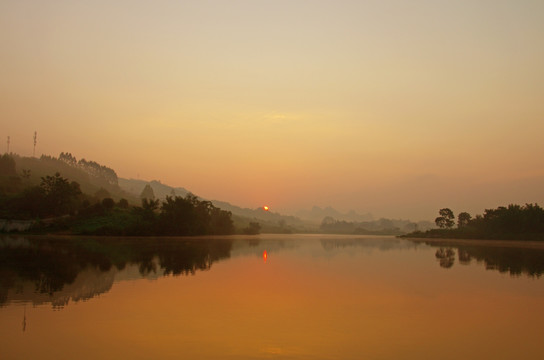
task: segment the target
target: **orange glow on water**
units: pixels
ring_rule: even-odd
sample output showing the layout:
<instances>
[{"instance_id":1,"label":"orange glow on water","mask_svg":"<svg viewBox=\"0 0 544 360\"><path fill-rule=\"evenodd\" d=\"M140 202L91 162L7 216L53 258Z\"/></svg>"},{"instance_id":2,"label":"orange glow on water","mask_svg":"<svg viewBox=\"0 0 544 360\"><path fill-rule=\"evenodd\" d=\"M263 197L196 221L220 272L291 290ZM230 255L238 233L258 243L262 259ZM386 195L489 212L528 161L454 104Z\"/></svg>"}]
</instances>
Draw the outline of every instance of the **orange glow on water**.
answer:
<instances>
[{"instance_id":1,"label":"orange glow on water","mask_svg":"<svg viewBox=\"0 0 544 360\"><path fill-rule=\"evenodd\" d=\"M267 256L267 251L265 251L267 250L263 251L263 261L266 263L268 255Z\"/></svg>"}]
</instances>

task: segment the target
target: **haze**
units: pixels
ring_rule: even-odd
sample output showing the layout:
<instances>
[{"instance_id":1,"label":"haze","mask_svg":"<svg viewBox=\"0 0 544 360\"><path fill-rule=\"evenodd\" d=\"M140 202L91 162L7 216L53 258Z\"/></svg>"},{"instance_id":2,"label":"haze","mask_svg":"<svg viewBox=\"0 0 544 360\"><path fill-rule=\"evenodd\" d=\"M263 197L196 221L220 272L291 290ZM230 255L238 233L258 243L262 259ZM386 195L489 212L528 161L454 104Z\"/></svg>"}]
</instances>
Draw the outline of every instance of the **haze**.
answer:
<instances>
[{"instance_id":1,"label":"haze","mask_svg":"<svg viewBox=\"0 0 544 360\"><path fill-rule=\"evenodd\" d=\"M256 1L0 1L0 133L3 144L10 135L10 151L26 156L32 155L34 130L38 132L37 154L57 155L63 151L110 166L125 178L158 179L167 184L184 187L205 198L222 200L252 208L268 204L272 210L287 213L314 205L371 212L376 216L433 219L441 206L473 213L508 203L544 202L544 66L544 2L540 1Z\"/></svg>"}]
</instances>

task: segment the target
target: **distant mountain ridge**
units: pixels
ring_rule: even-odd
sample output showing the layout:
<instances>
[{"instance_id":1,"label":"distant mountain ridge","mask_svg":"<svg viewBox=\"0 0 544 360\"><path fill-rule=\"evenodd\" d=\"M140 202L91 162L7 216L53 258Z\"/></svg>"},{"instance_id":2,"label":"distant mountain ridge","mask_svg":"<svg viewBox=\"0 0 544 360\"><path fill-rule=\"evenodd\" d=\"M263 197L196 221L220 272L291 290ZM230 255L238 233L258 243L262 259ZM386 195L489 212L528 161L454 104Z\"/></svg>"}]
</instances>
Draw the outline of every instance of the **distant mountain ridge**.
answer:
<instances>
[{"instance_id":1,"label":"distant mountain ridge","mask_svg":"<svg viewBox=\"0 0 544 360\"><path fill-rule=\"evenodd\" d=\"M124 198L131 204L137 206L141 205L140 195L146 186L150 186L156 199L163 200L168 196L179 196L183 197L192 192L184 187L173 187L162 183L158 180L127 179L118 177L114 170L95 162L82 159L78 161L69 153L61 153L60 157L43 156L39 158L29 157L22 157L15 154L11 154L16 163L17 173L22 175L22 183L26 186L39 185L41 177L53 175L57 172L71 181L79 182L82 192L98 198L110 197L117 201ZM216 200L210 200L216 207L231 212L235 227L239 229L245 228L252 222L258 222L262 228L262 232L279 233L302 232L319 232L324 230L320 228L325 218L329 222L333 221L336 227L341 227L343 232L353 232L359 229L370 231L378 231L396 228L402 231L413 231L416 224L406 220L394 220L384 219L374 220L371 213L360 214L353 210L346 213L341 212L330 206L323 208L315 206L308 210L300 210L292 215L283 215L279 213L258 208L253 209L240 207L224 201ZM432 223L424 222L417 222L417 229L422 230L432 227ZM208 200L200 197L199 200Z\"/></svg>"},{"instance_id":2,"label":"distant mountain ridge","mask_svg":"<svg viewBox=\"0 0 544 360\"><path fill-rule=\"evenodd\" d=\"M234 220L238 227L243 227L248 225L250 221L256 221L260 222L264 230L279 232L293 230L295 226L297 231L315 231L317 227L306 221L304 221L294 216L284 215L259 208L253 209L236 206L224 201L216 200L209 200L215 206L224 210L229 211L235 216ZM190 191L182 187L174 187L164 184L157 180L148 181L137 179L129 179L119 178L118 181L120 188L138 198L147 184L152 188L156 199L164 199L168 196L186 196ZM207 200L200 197L197 197L202 200Z\"/></svg>"},{"instance_id":3,"label":"distant mountain ridge","mask_svg":"<svg viewBox=\"0 0 544 360\"><path fill-rule=\"evenodd\" d=\"M331 217L337 220L349 221L353 222L372 221L374 220L371 213L360 214L352 210L346 213L342 213L338 211L330 206L323 208L317 206L313 206L310 210L300 210L295 213L295 215L302 219L311 221L316 222L320 222L326 217Z\"/></svg>"},{"instance_id":4,"label":"distant mountain ridge","mask_svg":"<svg viewBox=\"0 0 544 360\"><path fill-rule=\"evenodd\" d=\"M90 195L94 195L101 190L105 190L110 196L116 200L123 198L127 199L130 203L139 203L139 199L122 190L118 183L118 179L114 170L92 161L87 161L83 159L78 162L71 154L62 153L59 158L43 155L39 158L31 157L24 157L14 154L10 154L16 164L17 173L24 178L23 182L25 186L31 186L40 184L41 178L59 173L64 177L79 184L82 192Z\"/></svg>"},{"instance_id":5,"label":"distant mountain ridge","mask_svg":"<svg viewBox=\"0 0 544 360\"><path fill-rule=\"evenodd\" d=\"M182 187L173 187L163 184L159 180L145 181L147 180L118 178L118 183L121 188L125 191L132 194L134 196L139 197L146 185L150 185L153 190L156 199L164 199L168 196L186 196L190 191Z\"/></svg>"}]
</instances>

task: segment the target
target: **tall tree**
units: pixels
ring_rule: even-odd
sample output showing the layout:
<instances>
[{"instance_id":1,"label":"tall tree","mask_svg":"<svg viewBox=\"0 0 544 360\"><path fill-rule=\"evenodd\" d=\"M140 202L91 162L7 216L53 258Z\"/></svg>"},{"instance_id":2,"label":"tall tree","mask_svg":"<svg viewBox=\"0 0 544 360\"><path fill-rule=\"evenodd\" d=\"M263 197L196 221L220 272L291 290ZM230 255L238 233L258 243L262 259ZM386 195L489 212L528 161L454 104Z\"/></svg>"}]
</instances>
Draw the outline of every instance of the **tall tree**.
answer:
<instances>
[{"instance_id":1,"label":"tall tree","mask_svg":"<svg viewBox=\"0 0 544 360\"><path fill-rule=\"evenodd\" d=\"M468 212L462 212L458 214L458 221L457 223L459 229L468 225L472 217L471 216Z\"/></svg>"},{"instance_id":2,"label":"tall tree","mask_svg":"<svg viewBox=\"0 0 544 360\"><path fill-rule=\"evenodd\" d=\"M65 178L61 177L59 173L57 173L53 176L42 177L40 187L43 192L49 215L61 215L66 214L76 209L77 205L76 203L77 198L81 193L80 187L78 183L73 181L71 183Z\"/></svg>"},{"instance_id":3,"label":"tall tree","mask_svg":"<svg viewBox=\"0 0 544 360\"><path fill-rule=\"evenodd\" d=\"M452 228L454 224L454 219L455 217L451 209L447 208L444 208L439 210L439 214L440 216L435 219L435 222L438 227L443 228Z\"/></svg>"},{"instance_id":4,"label":"tall tree","mask_svg":"<svg viewBox=\"0 0 544 360\"><path fill-rule=\"evenodd\" d=\"M140 195L140 197L141 199L154 200L155 198L154 192L150 184L146 184Z\"/></svg>"}]
</instances>

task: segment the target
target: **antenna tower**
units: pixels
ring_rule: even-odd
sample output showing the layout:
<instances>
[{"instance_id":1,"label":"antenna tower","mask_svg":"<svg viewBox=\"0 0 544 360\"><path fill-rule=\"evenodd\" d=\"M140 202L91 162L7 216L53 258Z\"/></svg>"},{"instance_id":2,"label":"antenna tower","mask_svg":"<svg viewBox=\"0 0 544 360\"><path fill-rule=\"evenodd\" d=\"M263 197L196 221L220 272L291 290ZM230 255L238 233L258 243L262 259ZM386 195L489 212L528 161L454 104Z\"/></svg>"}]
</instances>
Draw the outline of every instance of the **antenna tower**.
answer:
<instances>
[{"instance_id":1,"label":"antenna tower","mask_svg":"<svg viewBox=\"0 0 544 360\"><path fill-rule=\"evenodd\" d=\"M34 140L33 145L34 143L33 152L33 157L35 157L35 152L37 141L37 133L35 130L33 140Z\"/></svg>"},{"instance_id":2,"label":"antenna tower","mask_svg":"<svg viewBox=\"0 0 544 360\"><path fill-rule=\"evenodd\" d=\"M10 136L7 136L7 154L11 153L10 152Z\"/></svg>"}]
</instances>

